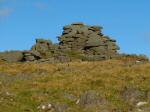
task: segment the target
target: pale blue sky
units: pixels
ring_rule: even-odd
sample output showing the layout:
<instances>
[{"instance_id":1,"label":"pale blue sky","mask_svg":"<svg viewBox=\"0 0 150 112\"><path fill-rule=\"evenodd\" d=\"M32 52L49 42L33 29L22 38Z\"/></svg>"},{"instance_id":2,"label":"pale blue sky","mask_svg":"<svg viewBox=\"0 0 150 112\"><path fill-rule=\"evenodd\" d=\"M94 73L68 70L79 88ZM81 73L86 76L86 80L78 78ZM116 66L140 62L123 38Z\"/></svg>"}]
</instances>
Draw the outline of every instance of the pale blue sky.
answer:
<instances>
[{"instance_id":1,"label":"pale blue sky","mask_svg":"<svg viewBox=\"0 0 150 112\"><path fill-rule=\"evenodd\" d=\"M0 0L0 51L11 50L19 50L30 49L35 42L35 38L41 37L43 38L50 39L54 42L57 42L57 36L61 35L62 31L62 27L67 24L71 24L73 22L83 22L90 25L99 25L103 26L103 33L117 40L117 42L121 48L120 52L128 53L147 54L150 58L150 0Z\"/></svg>"}]
</instances>

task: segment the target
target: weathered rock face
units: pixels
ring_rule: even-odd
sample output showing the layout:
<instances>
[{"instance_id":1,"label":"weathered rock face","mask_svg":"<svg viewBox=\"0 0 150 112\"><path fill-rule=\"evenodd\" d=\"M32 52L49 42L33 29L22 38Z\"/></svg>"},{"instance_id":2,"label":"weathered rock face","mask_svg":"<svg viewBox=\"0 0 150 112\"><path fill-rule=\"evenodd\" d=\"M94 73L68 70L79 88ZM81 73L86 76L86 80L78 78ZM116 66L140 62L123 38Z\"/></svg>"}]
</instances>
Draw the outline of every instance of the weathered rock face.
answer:
<instances>
[{"instance_id":1,"label":"weathered rock face","mask_svg":"<svg viewBox=\"0 0 150 112\"><path fill-rule=\"evenodd\" d=\"M47 55L49 55L49 54L53 48L51 47L53 46L51 41L50 40L40 39L36 39L36 43L33 47L32 45L31 51L35 51L40 53L42 57L45 57L46 59Z\"/></svg>"},{"instance_id":2,"label":"weathered rock face","mask_svg":"<svg viewBox=\"0 0 150 112\"><path fill-rule=\"evenodd\" d=\"M40 39L36 39L36 44L33 46L32 46L31 50L36 51L42 52L50 50L52 43L50 40Z\"/></svg>"},{"instance_id":3,"label":"weathered rock face","mask_svg":"<svg viewBox=\"0 0 150 112\"><path fill-rule=\"evenodd\" d=\"M108 37L103 35L101 31L102 29L102 27L98 26L89 26L85 25L82 23L73 23L73 24L66 26L64 26L63 30L64 30L62 34L59 38L60 43L59 44L59 49L64 52L76 51L87 56L99 55L98 56L103 58L101 59L109 59L117 55L117 50L119 50L119 48L116 44L116 41Z\"/></svg>"}]
</instances>

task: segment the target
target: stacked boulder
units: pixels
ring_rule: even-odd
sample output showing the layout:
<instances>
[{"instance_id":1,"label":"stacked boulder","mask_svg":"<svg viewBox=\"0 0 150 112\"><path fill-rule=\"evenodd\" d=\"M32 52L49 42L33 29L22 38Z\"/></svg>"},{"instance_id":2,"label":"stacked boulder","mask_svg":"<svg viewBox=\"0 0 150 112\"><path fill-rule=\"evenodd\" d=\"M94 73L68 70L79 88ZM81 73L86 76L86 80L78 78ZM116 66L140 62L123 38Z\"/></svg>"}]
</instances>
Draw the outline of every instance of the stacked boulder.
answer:
<instances>
[{"instance_id":1,"label":"stacked boulder","mask_svg":"<svg viewBox=\"0 0 150 112\"><path fill-rule=\"evenodd\" d=\"M32 46L31 50L19 51L11 51L0 53L0 60L11 62L25 62L36 61L42 59L47 59L52 57L54 52L56 48L56 45L52 44L52 42L48 40L42 39L36 39L36 44L33 46Z\"/></svg>"},{"instance_id":2,"label":"stacked boulder","mask_svg":"<svg viewBox=\"0 0 150 112\"><path fill-rule=\"evenodd\" d=\"M34 61L42 58L41 54L37 51L23 51L22 54L23 52L23 57L22 61Z\"/></svg>"},{"instance_id":3,"label":"stacked boulder","mask_svg":"<svg viewBox=\"0 0 150 112\"><path fill-rule=\"evenodd\" d=\"M59 44L59 49L63 52L77 52L89 58L94 57L94 58L97 57L96 61L97 60L106 59L114 58L113 57L118 55L117 50L119 50L119 48L116 44L116 41L112 39L111 40L108 36L104 36L101 31L102 29L102 27L98 26L91 26L85 25L82 23L73 23L73 24L65 26L64 26L63 30L64 30L62 34L59 38L60 43Z\"/></svg>"},{"instance_id":4,"label":"stacked boulder","mask_svg":"<svg viewBox=\"0 0 150 112\"><path fill-rule=\"evenodd\" d=\"M46 59L52 57L52 53L54 53L54 46L50 40L40 39L36 39L36 44L32 46L32 47L30 51L23 51L24 59L22 60L27 61L35 61L41 59Z\"/></svg>"},{"instance_id":5,"label":"stacked boulder","mask_svg":"<svg viewBox=\"0 0 150 112\"><path fill-rule=\"evenodd\" d=\"M40 53L43 57L46 57L47 54L46 53L50 52L52 50L52 46L53 46L51 41L50 40L40 39L36 39L36 44L32 46L31 51L36 51Z\"/></svg>"}]
</instances>

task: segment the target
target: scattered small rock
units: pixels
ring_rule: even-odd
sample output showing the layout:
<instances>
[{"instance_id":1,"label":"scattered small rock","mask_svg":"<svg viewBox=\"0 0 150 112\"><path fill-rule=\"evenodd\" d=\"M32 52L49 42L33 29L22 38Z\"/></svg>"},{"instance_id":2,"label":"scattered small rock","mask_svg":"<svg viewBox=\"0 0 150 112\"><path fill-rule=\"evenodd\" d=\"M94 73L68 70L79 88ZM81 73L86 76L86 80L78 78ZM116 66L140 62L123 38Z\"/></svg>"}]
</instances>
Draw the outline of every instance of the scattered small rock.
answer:
<instances>
[{"instance_id":1,"label":"scattered small rock","mask_svg":"<svg viewBox=\"0 0 150 112\"><path fill-rule=\"evenodd\" d=\"M42 104L36 108L39 110L46 111L53 109L51 108L53 108L51 103L46 103L48 104Z\"/></svg>"},{"instance_id":2,"label":"scattered small rock","mask_svg":"<svg viewBox=\"0 0 150 112\"><path fill-rule=\"evenodd\" d=\"M138 107L140 107L144 105L148 104L148 102L139 102L135 105Z\"/></svg>"},{"instance_id":3,"label":"scattered small rock","mask_svg":"<svg viewBox=\"0 0 150 112\"><path fill-rule=\"evenodd\" d=\"M42 111L46 111L59 112L64 112L68 109L68 105L64 104L56 103L57 104L47 103L46 104L42 104L37 107L38 110Z\"/></svg>"}]
</instances>

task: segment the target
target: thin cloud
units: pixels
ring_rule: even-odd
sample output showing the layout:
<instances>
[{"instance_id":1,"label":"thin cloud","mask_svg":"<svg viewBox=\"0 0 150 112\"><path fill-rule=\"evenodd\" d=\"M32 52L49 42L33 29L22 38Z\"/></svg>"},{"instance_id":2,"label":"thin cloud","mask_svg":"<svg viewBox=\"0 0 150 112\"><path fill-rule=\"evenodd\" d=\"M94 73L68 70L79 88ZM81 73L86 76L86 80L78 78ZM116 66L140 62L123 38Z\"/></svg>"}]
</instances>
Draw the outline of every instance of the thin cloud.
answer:
<instances>
[{"instance_id":1,"label":"thin cloud","mask_svg":"<svg viewBox=\"0 0 150 112\"><path fill-rule=\"evenodd\" d=\"M0 0L0 2L13 2L17 0L15 0Z\"/></svg>"},{"instance_id":2,"label":"thin cloud","mask_svg":"<svg viewBox=\"0 0 150 112\"><path fill-rule=\"evenodd\" d=\"M2 8L4 9L0 9L0 18L9 16L12 12L12 9L8 8Z\"/></svg>"},{"instance_id":3,"label":"thin cloud","mask_svg":"<svg viewBox=\"0 0 150 112\"><path fill-rule=\"evenodd\" d=\"M43 9L47 8L47 4L42 2L38 2L34 4L35 7L39 9Z\"/></svg>"},{"instance_id":4,"label":"thin cloud","mask_svg":"<svg viewBox=\"0 0 150 112\"><path fill-rule=\"evenodd\" d=\"M5 0L0 0L0 2L3 2Z\"/></svg>"},{"instance_id":5,"label":"thin cloud","mask_svg":"<svg viewBox=\"0 0 150 112\"><path fill-rule=\"evenodd\" d=\"M150 32L146 32L142 34L140 34L139 39L142 39L140 40L146 43L149 43L150 41Z\"/></svg>"},{"instance_id":6,"label":"thin cloud","mask_svg":"<svg viewBox=\"0 0 150 112\"><path fill-rule=\"evenodd\" d=\"M10 2L15 0L0 0L0 3L6 2Z\"/></svg>"},{"instance_id":7,"label":"thin cloud","mask_svg":"<svg viewBox=\"0 0 150 112\"><path fill-rule=\"evenodd\" d=\"M148 32L144 34L144 36L146 39L150 39L150 32Z\"/></svg>"}]
</instances>

